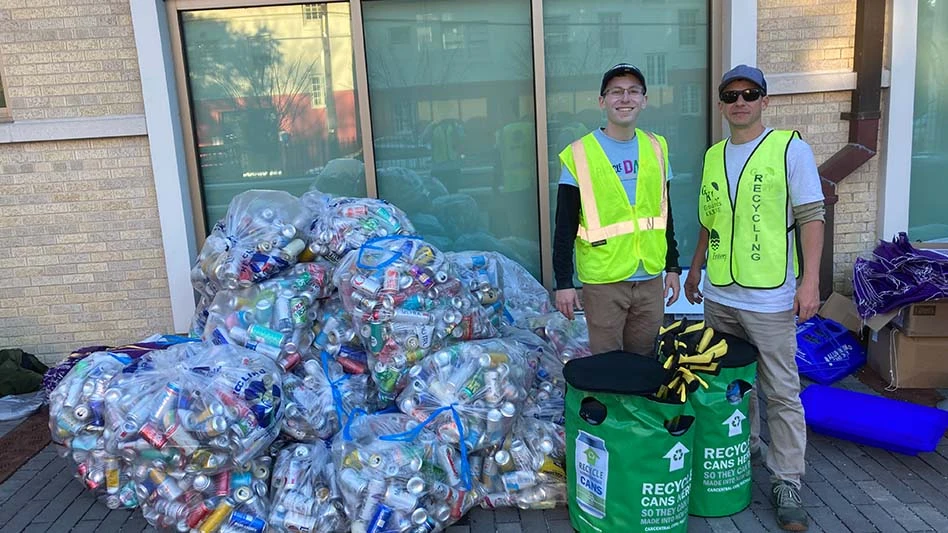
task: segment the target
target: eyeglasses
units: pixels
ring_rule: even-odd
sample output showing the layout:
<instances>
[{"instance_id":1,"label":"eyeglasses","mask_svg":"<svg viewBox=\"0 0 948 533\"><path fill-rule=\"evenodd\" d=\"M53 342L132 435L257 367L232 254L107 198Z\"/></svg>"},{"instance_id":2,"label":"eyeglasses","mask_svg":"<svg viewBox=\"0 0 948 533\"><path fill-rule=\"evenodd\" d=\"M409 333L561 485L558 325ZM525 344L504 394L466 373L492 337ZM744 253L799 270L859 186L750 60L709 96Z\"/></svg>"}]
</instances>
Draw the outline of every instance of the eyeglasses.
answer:
<instances>
[{"instance_id":1,"label":"eyeglasses","mask_svg":"<svg viewBox=\"0 0 948 533\"><path fill-rule=\"evenodd\" d=\"M629 96L640 96L644 95L644 88L640 86L633 86L628 88L616 87L607 90L604 94L604 96L615 98L621 98L625 94L629 94Z\"/></svg>"},{"instance_id":2,"label":"eyeglasses","mask_svg":"<svg viewBox=\"0 0 948 533\"><path fill-rule=\"evenodd\" d=\"M728 104L734 103L738 100L738 96L742 96L745 102L752 102L758 100L760 97L765 95L763 90L756 88L749 88L739 91L735 90L722 92L719 96L721 101Z\"/></svg>"}]
</instances>

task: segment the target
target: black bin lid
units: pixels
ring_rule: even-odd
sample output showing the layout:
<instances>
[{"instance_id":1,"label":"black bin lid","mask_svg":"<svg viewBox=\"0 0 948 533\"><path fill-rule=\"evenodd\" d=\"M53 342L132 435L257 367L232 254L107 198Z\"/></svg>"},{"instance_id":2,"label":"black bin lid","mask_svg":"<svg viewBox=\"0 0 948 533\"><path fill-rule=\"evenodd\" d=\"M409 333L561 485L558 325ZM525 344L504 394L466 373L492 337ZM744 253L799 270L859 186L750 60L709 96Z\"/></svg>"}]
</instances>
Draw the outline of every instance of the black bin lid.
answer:
<instances>
[{"instance_id":1,"label":"black bin lid","mask_svg":"<svg viewBox=\"0 0 948 533\"><path fill-rule=\"evenodd\" d=\"M758 354L757 347L746 340L731 334L716 332L711 344L717 343L719 338L723 338L728 343L728 350L726 356L719 361L719 365L724 368L738 368L746 366L756 361Z\"/></svg>"},{"instance_id":2,"label":"black bin lid","mask_svg":"<svg viewBox=\"0 0 948 533\"><path fill-rule=\"evenodd\" d=\"M613 351L582 358L570 360L564 367L563 372L564 377L569 386L583 391L646 396L657 392L665 379L667 373L657 359L621 351Z\"/></svg>"}]
</instances>

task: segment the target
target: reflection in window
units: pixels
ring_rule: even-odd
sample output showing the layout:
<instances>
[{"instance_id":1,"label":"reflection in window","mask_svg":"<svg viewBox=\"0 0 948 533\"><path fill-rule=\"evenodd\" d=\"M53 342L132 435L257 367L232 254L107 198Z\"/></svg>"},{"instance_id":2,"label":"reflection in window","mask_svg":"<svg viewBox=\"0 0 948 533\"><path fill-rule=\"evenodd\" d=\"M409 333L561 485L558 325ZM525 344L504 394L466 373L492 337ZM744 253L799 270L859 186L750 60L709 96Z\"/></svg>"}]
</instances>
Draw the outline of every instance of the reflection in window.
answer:
<instances>
[{"instance_id":1,"label":"reflection in window","mask_svg":"<svg viewBox=\"0 0 948 533\"><path fill-rule=\"evenodd\" d=\"M947 183L944 170L948 165L948 92L944 81L948 78L948 2L930 0L918 3L917 55L914 106L912 163L910 185L909 224L909 237L915 240L948 242L948 213L945 209L944 193Z\"/></svg>"},{"instance_id":2,"label":"reflection in window","mask_svg":"<svg viewBox=\"0 0 948 533\"><path fill-rule=\"evenodd\" d=\"M3 83L2 76L0 76L0 109L5 109L6 107L6 103L5 99Z\"/></svg>"},{"instance_id":3,"label":"reflection in window","mask_svg":"<svg viewBox=\"0 0 948 533\"><path fill-rule=\"evenodd\" d=\"M393 45L402 45L410 43L411 28L408 26L404 26L400 27L389 28L389 42Z\"/></svg>"},{"instance_id":4,"label":"reflection in window","mask_svg":"<svg viewBox=\"0 0 948 533\"><path fill-rule=\"evenodd\" d=\"M545 53L553 55L565 54L569 52L569 15L562 15L560 16L545 16L544 23L544 33Z\"/></svg>"},{"instance_id":5,"label":"reflection in window","mask_svg":"<svg viewBox=\"0 0 948 533\"><path fill-rule=\"evenodd\" d=\"M679 44L683 46L692 46L697 44L697 37L698 31L697 22L698 10L693 9L678 10L679 38Z\"/></svg>"},{"instance_id":6,"label":"reflection in window","mask_svg":"<svg viewBox=\"0 0 948 533\"><path fill-rule=\"evenodd\" d=\"M189 93L191 100L206 224L209 229L225 212L232 197L251 188L285 190L298 196L314 185L327 192L356 196L365 196L364 178L360 171L361 148L357 123L349 10L348 3L304 4L300 5L182 12L182 32ZM345 164L332 163L342 158L352 162Z\"/></svg>"},{"instance_id":7,"label":"reflection in window","mask_svg":"<svg viewBox=\"0 0 948 533\"><path fill-rule=\"evenodd\" d=\"M599 107L599 85L603 72L619 62L629 62L640 67L645 74L648 88L648 105L639 117L638 126L665 136L668 141L673 178L670 183L675 229L683 264L692 256L698 231L696 206L703 154L709 143L707 106L700 104L708 95L709 52L707 48L707 22L710 2L703 0L681 0L674 2L675 7L695 12L695 45L683 46L676 31L669 31L668 11L663 7L636 10L634 22L627 16L617 21L619 50L597 49L603 31L604 13L630 13L627 0L543 0L547 101L548 141L551 207L550 214L552 228L557 187L561 171L558 155L568 144L604 124L604 116ZM565 54L550 48L550 42L569 34L576 46ZM644 50L663 50L662 54L646 54ZM663 4L657 0L645 4Z\"/></svg>"},{"instance_id":8,"label":"reflection in window","mask_svg":"<svg viewBox=\"0 0 948 533\"><path fill-rule=\"evenodd\" d=\"M665 62L666 55L663 53L657 53L655 54L647 54L646 59L647 64L646 71L647 84L650 86L666 85L667 81Z\"/></svg>"},{"instance_id":9,"label":"reflection in window","mask_svg":"<svg viewBox=\"0 0 948 533\"><path fill-rule=\"evenodd\" d=\"M487 0L473 8L467 3L448 1L364 1L363 7L372 125L379 195L405 210L422 236L443 250L497 250L526 266L536 276L540 276L536 135L530 2ZM419 38L419 47L391 47L387 41L390 27L411 24Z\"/></svg>"},{"instance_id":10,"label":"reflection in window","mask_svg":"<svg viewBox=\"0 0 948 533\"><path fill-rule=\"evenodd\" d=\"M621 13L617 12L599 13L600 39L600 49L619 49L621 41L620 38L621 34L619 28Z\"/></svg>"}]
</instances>

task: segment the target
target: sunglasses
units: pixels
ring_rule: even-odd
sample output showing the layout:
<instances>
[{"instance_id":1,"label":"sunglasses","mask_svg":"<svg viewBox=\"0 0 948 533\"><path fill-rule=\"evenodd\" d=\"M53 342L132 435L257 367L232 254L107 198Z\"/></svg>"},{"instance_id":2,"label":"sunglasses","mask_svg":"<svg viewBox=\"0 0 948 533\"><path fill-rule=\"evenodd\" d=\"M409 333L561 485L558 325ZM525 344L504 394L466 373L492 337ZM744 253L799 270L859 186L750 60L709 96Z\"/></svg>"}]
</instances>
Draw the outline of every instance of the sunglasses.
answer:
<instances>
[{"instance_id":1,"label":"sunglasses","mask_svg":"<svg viewBox=\"0 0 948 533\"><path fill-rule=\"evenodd\" d=\"M738 99L739 96L743 96L744 102L752 102L758 100L760 97L765 95L763 90L756 88L749 88L739 91L733 90L720 93L720 100L725 103L730 104L735 103Z\"/></svg>"}]
</instances>

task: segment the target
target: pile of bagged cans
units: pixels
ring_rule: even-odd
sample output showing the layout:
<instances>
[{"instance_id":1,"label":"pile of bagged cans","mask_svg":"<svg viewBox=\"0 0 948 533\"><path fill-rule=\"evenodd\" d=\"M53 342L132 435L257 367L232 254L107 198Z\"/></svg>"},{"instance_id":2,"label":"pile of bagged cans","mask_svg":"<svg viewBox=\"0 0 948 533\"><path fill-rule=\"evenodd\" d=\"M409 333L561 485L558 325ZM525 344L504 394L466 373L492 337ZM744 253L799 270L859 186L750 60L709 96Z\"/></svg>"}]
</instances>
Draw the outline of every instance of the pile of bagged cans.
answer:
<instances>
[{"instance_id":1,"label":"pile of bagged cans","mask_svg":"<svg viewBox=\"0 0 948 533\"><path fill-rule=\"evenodd\" d=\"M313 190L299 199L277 191L253 191L237 196L204 245L191 274L200 299L192 325L192 336L203 339L137 358L102 351L79 362L51 394L50 428L54 439L77 465L77 476L111 508L141 508L149 523L164 529L205 533L279 531L430 532L446 529L474 505L549 508L565 501L562 366L567 360L588 355L585 324L552 312L547 292L523 267L497 252L444 252L414 233L413 225L400 209L382 200L333 197Z\"/></svg>"},{"instance_id":2,"label":"pile of bagged cans","mask_svg":"<svg viewBox=\"0 0 948 533\"><path fill-rule=\"evenodd\" d=\"M382 403L391 402L403 387L408 370L431 352L448 343L466 340L493 337L497 332L489 313L479 300L455 275L451 264L446 261L443 253L420 238L397 236L372 239L357 250L351 252L338 264L333 280L340 292L340 296L367 353L368 365Z\"/></svg>"}]
</instances>

